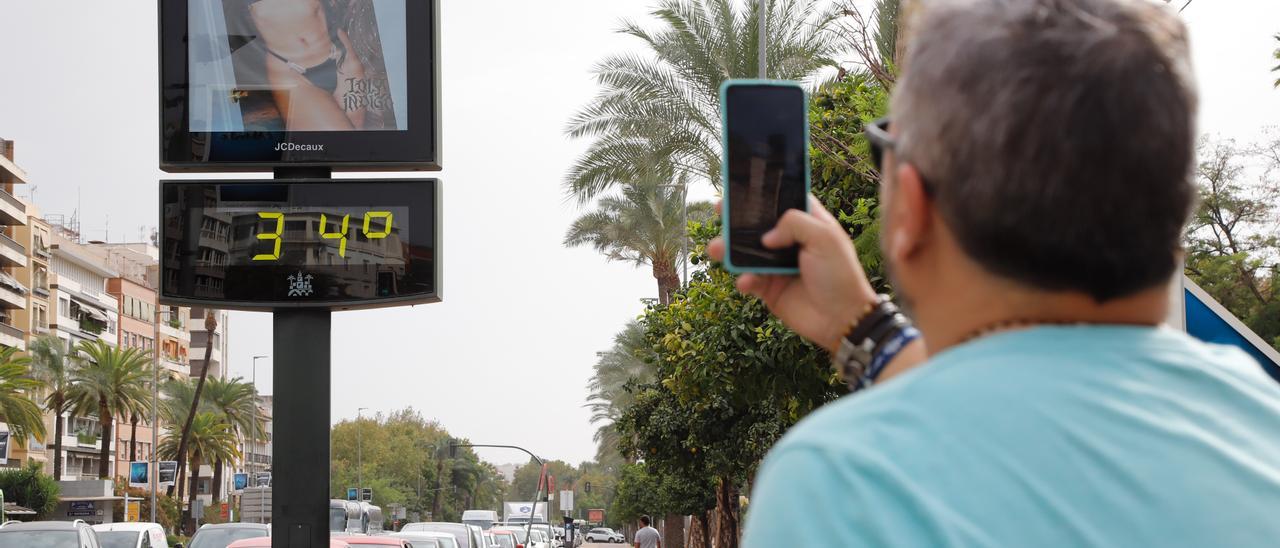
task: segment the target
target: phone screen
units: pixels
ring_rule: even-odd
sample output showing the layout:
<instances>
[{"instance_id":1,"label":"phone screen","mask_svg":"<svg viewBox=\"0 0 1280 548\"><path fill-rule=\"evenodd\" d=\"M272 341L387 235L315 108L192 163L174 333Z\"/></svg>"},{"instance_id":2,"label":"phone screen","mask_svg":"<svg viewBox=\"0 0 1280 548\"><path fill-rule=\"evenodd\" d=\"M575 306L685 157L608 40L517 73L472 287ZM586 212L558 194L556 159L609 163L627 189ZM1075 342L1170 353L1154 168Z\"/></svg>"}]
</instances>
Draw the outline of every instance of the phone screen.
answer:
<instances>
[{"instance_id":1,"label":"phone screen","mask_svg":"<svg viewBox=\"0 0 1280 548\"><path fill-rule=\"evenodd\" d=\"M790 209L806 210L807 145L806 140L807 115L803 90L797 87L749 85L728 86L725 93L725 129L728 144L726 150L729 261L738 268L797 268L798 248L777 250L765 249L760 238L775 227L781 215Z\"/></svg>"}]
</instances>

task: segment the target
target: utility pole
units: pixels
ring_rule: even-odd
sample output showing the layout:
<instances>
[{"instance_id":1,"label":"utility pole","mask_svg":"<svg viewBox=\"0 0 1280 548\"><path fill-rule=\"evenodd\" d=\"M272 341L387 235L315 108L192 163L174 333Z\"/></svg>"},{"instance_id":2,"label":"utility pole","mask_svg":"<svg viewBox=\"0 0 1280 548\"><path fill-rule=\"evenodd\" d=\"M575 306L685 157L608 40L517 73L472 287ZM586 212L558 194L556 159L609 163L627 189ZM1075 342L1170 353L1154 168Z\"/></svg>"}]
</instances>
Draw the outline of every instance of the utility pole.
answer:
<instances>
[{"instance_id":1,"label":"utility pole","mask_svg":"<svg viewBox=\"0 0 1280 548\"><path fill-rule=\"evenodd\" d=\"M357 410L357 446L358 456L357 479L358 486L357 489L357 502L363 501L362 464L362 439L361 412L369 408L362 407Z\"/></svg>"},{"instance_id":2,"label":"utility pole","mask_svg":"<svg viewBox=\"0 0 1280 548\"><path fill-rule=\"evenodd\" d=\"M249 485L257 486L256 471L256 463L253 459L256 454L256 447L258 423L257 416L259 394L256 385L256 366L259 359L270 358L264 354L259 356L253 356L253 361L251 382L253 387L254 396L251 427L252 439L248 441L249 466L245 469L252 483L246 482ZM259 494L259 509L260 513L259 517L263 523L267 523L265 508L265 490Z\"/></svg>"},{"instance_id":3,"label":"utility pole","mask_svg":"<svg viewBox=\"0 0 1280 548\"><path fill-rule=\"evenodd\" d=\"M768 6L768 0L759 0L758 7L759 16L758 43L758 77L765 80L768 77L767 72L767 28Z\"/></svg>"}]
</instances>

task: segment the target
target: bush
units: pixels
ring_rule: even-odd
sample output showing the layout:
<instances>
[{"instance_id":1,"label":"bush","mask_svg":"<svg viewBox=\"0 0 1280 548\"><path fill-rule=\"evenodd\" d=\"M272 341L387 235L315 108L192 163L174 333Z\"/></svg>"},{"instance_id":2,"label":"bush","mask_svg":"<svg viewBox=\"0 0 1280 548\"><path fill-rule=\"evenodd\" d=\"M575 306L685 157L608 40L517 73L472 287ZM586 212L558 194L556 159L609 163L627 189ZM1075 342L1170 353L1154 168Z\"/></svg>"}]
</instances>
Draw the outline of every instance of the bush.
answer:
<instances>
[{"instance_id":1,"label":"bush","mask_svg":"<svg viewBox=\"0 0 1280 548\"><path fill-rule=\"evenodd\" d=\"M0 470L0 488L4 493L5 501L14 503L32 509L37 513L34 519L39 520L49 519L54 511L58 502L60 489L57 483L51 476L44 474L39 463L31 462L26 466L19 469Z\"/></svg>"}]
</instances>

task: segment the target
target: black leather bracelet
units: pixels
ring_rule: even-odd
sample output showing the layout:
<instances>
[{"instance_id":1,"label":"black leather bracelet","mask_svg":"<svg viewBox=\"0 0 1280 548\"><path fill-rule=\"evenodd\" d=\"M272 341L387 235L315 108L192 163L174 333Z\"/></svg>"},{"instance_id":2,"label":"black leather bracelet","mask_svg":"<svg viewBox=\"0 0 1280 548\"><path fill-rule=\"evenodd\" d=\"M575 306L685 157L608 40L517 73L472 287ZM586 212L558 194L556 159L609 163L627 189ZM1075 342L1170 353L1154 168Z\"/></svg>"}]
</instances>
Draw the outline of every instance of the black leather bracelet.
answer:
<instances>
[{"instance_id":1,"label":"black leather bracelet","mask_svg":"<svg viewBox=\"0 0 1280 548\"><path fill-rule=\"evenodd\" d=\"M872 312L864 318L847 334L845 338L856 343L864 340L875 327L898 311L897 307L890 301L887 295L881 295L879 300Z\"/></svg>"}]
</instances>

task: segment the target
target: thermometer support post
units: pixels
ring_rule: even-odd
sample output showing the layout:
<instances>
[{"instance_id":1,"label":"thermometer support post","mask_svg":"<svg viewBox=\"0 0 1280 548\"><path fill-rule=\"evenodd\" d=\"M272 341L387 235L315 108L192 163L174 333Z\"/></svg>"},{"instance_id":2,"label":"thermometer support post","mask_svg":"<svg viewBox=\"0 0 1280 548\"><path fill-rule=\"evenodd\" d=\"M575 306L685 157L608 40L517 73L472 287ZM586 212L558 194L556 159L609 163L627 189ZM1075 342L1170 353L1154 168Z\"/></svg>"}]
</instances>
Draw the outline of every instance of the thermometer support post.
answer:
<instances>
[{"instance_id":1,"label":"thermometer support post","mask_svg":"<svg viewBox=\"0 0 1280 548\"><path fill-rule=\"evenodd\" d=\"M325 309L281 308L273 312L274 339L273 344L274 393L273 417L272 498L272 547L295 547L321 548L329 546L328 516L330 476L331 356L331 312ZM304 178L330 178L330 168L276 168L275 179Z\"/></svg>"}]
</instances>

